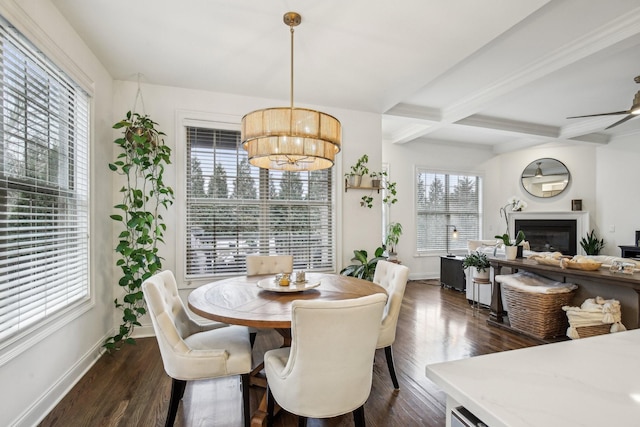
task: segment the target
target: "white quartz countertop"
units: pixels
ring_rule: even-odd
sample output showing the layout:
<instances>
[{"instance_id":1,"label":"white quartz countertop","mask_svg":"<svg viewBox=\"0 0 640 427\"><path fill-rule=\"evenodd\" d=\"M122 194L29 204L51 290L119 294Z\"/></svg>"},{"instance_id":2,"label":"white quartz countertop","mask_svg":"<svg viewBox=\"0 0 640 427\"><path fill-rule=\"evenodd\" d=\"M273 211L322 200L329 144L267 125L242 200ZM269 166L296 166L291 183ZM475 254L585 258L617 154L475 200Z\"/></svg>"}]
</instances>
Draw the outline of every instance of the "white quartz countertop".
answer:
<instances>
[{"instance_id":1,"label":"white quartz countertop","mask_svg":"<svg viewBox=\"0 0 640 427\"><path fill-rule=\"evenodd\" d=\"M479 418L490 427L548 426L640 426L640 329L629 331L474 357L456 361L427 365L425 374L448 395Z\"/></svg>"}]
</instances>

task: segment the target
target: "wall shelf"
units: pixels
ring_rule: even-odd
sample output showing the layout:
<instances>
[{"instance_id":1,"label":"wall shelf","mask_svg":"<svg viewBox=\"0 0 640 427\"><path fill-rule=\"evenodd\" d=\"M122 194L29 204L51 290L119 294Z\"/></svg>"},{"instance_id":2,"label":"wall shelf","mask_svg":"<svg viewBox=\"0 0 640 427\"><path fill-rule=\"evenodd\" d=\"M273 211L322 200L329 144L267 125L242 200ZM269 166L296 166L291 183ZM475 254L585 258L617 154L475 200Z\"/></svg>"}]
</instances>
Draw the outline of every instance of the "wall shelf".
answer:
<instances>
[{"instance_id":1,"label":"wall shelf","mask_svg":"<svg viewBox=\"0 0 640 427\"><path fill-rule=\"evenodd\" d=\"M345 191L346 193L348 189L361 190L375 190L379 193L381 189L381 187L361 186L351 186L348 184L348 180L345 180Z\"/></svg>"}]
</instances>

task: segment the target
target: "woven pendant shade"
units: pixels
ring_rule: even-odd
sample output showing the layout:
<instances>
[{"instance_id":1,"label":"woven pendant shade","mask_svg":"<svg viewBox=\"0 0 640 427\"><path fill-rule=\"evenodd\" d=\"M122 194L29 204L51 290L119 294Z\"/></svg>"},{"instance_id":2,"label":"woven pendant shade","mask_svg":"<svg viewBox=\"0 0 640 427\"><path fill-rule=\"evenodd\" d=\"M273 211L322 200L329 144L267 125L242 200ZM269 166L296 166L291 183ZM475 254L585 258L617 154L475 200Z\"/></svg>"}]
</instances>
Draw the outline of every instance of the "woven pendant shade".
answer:
<instances>
[{"instance_id":1,"label":"woven pendant shade","mask_svg":"<svg viewBox=\"0 0 640 427\"><path fill-rule=\"evenodd\" d=\"M291 171L318 170L333 167L335 156L340 150L341 124L337 119L325 113L307 109L282 107L253 111L242 118L241 136L243 147L248 153L249 161L252 165L263 168Z\"/></svg>"}]
</instances>

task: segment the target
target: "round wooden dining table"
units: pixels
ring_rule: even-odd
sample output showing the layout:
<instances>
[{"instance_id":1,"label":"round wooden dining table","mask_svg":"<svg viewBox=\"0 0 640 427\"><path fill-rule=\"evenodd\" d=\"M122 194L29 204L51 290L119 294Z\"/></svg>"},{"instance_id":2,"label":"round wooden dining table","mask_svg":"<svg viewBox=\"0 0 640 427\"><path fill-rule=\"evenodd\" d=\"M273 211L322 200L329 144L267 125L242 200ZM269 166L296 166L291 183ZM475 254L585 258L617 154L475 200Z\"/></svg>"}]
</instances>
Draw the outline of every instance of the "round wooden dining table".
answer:
<instances>
[{"instance_id":1,"label":"round wooden dining table","mask_svg":"<svg viewBox=\"0 0 640 427\"><path fill-rule=\"evenodd\" d=\"M195 313L205 318L225 323L260 328L275 329L284 337L284 346L290 345L291 312L292 302L296 300L341 300L352 299L379 293L387 294L385 288L366 280L335 274L307 273L305 286L277 287L272 284L275 276L242 276L229 278L203 285L192 292L188 298L189 308ZM266 392L251 420L251 427L266 426ZM260 377L261 363L251 372L252 384L266 387L266 378ZM266 282L272 290L267 290L259 286L259 282L262 287ZM298 287L306 289L298 291Z\"/></svg>"},{"instance_id":2,"label":"round wooden dining table","mask_svg":"<svg viewBox=\"0 0 640 427\"><path fill-rule=\"evenodd\" d=\"M274 287L274 290L266 290L258 286L260 280L270 280L275 276L242 276L224 279L204 285L194 290L188 297L189 308L195 313L205 318L226 323L261 328L287 329L291 327L291 305L294 300L340 300L351 299L378 293L387 293L383 287L366 280L336 274L306 273L307 286L312 288L301 291L294 291L295 285L288 287Z\"/></svg>"}]
</instances>

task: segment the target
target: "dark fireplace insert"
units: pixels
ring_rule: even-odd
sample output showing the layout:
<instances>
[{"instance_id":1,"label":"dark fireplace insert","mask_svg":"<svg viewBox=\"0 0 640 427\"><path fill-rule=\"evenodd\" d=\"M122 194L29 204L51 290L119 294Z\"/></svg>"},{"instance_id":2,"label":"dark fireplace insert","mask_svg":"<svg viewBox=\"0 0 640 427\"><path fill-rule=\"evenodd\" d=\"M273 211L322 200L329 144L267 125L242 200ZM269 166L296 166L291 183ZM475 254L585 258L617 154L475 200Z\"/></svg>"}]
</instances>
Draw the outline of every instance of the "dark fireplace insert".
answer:
<instances>
[{"instance_id":1,"label":"dark fireplace insert","mask_svg":"<svg viewBox=\"0 0 640 427\"><path fill-rule=\"evenodd\" d=\"M544 220L522 219L515 219L515 229L516 233L521 230L524 232L526 239L530 245L530 250L538 252L560 252L565 255L577 255L577 222L575 219L567 220Z\"/></svg>"}]
</instances>

